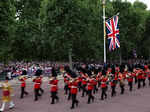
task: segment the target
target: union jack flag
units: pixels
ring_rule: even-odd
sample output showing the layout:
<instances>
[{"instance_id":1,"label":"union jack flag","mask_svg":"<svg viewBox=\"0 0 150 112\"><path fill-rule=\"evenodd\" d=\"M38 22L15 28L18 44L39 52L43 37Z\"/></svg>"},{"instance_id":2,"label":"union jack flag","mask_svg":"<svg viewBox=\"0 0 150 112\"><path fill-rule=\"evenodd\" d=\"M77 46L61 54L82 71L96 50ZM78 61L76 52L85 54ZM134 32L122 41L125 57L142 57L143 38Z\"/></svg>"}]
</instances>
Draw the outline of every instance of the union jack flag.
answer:
<instances>
[{"instance_id":1,"label":"union jack flag","mask_svg":"<svg viewBox=\"0 0 150 112\"><path fill-rule=\"evenodd\" d=\"M115 16L110 19L106 21L106 30L109 42L109 50L111 51L115 49L120 47L119 32L118 20L118 16L117 15Z\"/></svg>"}]
</instances>

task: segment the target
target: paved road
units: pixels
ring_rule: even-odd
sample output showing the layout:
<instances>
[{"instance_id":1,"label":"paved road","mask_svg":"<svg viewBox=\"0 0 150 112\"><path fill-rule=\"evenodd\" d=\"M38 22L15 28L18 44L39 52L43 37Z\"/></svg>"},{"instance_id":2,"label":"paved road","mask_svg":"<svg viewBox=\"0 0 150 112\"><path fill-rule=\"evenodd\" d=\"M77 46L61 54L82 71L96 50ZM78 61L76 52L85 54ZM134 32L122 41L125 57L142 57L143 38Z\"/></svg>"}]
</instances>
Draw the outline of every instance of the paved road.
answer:
<instances>
[{"instance_id":1,"label":"paved road","mask_svg":"<svg viewBox=\"0 0 150 112\"><path fill-rule=\"evenodd\" d=\"M82 98L81 95L81 93L78 94L78 98L80 102L78 107L75 109L70 111L71 101L67 101L67 96L64 95L63 87L62 83L59 90L59 94L60 100L57 104L51 105L50 102L51 99L50 98L49 88L46 81L45 83L44 81L43 85L42 85L45 91L42 97L36 102L32 99L34 98L33 89L33 84L31 83L27 85L27 90L29 93L30 94L23 99L19 99L20 94L20 90L19 86L15 87L14 88L15 92L15 96L13 98L16 105L15 109L9 110L7 105L6 110L6 112L150 112L150 87L148 87L148 86L139 90L138 91L135 86L134 88L135 89L131 92L128 91L128 86L126 86L126 90L124 95L120 95L120 89L117 89L117 96L113 98L110 97L110 87L109 89L108 96L109 96L107 100L103 101L99 100L101 91L99 89L99 91L95 96L96 100L91 104L87 104L87 97ZM1 101L0 103L1 105Z\"/></svg>"}]
</instances>

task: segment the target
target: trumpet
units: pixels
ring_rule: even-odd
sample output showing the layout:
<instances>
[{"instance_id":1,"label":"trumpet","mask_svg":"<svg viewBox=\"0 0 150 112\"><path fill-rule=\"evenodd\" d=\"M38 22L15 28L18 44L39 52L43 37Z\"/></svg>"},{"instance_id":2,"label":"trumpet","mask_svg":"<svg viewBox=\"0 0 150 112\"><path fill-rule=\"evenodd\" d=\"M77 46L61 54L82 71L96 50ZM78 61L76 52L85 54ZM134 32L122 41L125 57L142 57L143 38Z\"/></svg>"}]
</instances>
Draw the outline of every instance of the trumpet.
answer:
<instances>
[{"instance_id":1,"label":"trumpet","mask_svg":"<svg viewBox=\"0 0 150 112\"><path fill-rule=\"evenodd\" d=\"M24 75L21 76L20 77L19 75L18 80L21 80L25 78L26 80L28 77Z\"/></svg>"},{"instance_id":2,"label":"trumpet","mask_svg":"<svg viewBox=\"0 0 150 112\"><path fill-rule=\"evenodd\" d=\"M54 80L54 77L50 77L49 80L50 81Z\"/></svg>"},{"instance_id":3,"label":"trumpet","mask_svg":"<svg viewBox=\"0 0 150 112\"><path fill-rule=\"evenodd\" d=\"M71 83L75 80L71 79L70 79L69 83L70 81Z\"/></svg>"}]
</instances>

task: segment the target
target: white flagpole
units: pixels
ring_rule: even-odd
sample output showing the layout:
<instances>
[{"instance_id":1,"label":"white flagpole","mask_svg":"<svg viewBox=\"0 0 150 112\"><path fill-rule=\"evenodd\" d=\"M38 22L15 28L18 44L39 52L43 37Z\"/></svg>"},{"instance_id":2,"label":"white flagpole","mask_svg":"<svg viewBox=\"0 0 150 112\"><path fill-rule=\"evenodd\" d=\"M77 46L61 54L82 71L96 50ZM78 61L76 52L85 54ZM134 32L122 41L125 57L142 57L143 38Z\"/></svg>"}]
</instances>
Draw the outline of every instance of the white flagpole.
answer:
<instances>
[{"instance_id":1,"label":"white flagpole","mask_svg":"<svg viewBox=\"0 0 150 112\"><path fill-rule=\"evenodd\" d=\"M105 17L106 19L105 14L105 3L106 5L105 0L102 0L103 8L103 23L104 37L104 63L106 63L106 28L105 21L106 23Z\"/></svg>"}]
</instances>

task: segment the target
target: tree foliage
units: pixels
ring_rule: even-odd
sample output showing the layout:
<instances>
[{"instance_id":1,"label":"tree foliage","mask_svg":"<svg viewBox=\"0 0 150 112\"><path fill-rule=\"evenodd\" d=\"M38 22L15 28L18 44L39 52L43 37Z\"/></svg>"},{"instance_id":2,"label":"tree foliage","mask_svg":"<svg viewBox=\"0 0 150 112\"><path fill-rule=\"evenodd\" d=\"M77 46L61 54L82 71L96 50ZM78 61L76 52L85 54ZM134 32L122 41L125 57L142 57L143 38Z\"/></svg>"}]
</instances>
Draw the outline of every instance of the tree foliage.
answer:
<instances>
[{"instance_id":1,"label":"tree foliage","mask_svg":"<svg viewBox=\"0 0 150 112\"><path fill-rule=\"evenodd\" d=\"M102 4L100 0L1 0L0 3L0 59L1 61L16 60L40 60L63 61L68 61L68 53L72 51L73 60L89 61L94 60L96 61L103 60L103 14ZM121 48L112 52L107 51L107 58L110 60L119 59L120 54L123 59L133 58L132 50L136 49L138 57L142 57L142 56L146 59L148 59L150 55L149 42L150 44L150 33L149 35L150 27L150 11L146 10L147 7L146 4L137 1L132 4L130 2L119 0L112 0L114 1L107 0L106 5L106 13L107 19L112 16L119 12L120 13L119 18L120 36Z\"/></svg>"}]
</instances>

